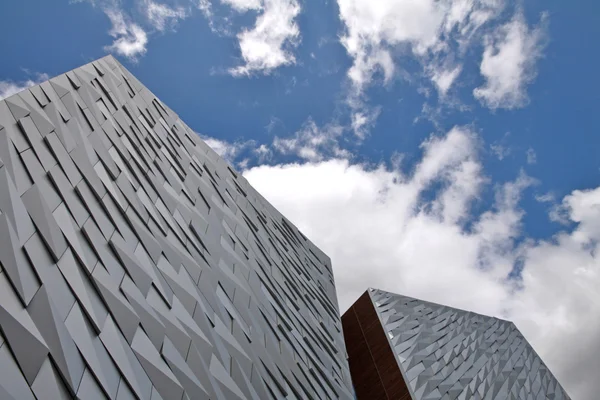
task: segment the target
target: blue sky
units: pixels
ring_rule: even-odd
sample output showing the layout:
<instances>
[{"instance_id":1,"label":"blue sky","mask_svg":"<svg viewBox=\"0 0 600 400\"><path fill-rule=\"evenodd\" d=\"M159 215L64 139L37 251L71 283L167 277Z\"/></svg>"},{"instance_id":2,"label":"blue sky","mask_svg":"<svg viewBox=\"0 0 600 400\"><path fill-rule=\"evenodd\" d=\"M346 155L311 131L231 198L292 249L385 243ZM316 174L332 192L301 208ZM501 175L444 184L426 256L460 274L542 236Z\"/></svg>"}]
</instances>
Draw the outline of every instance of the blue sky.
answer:
<instances>
[{"instance_id":1,"label":"blue sky","mask_svg":"<svg viewBox=\"0 0 600 400\"><path fill-rule=\"evenodd\" d=\"M259 144L271 144L274 136L290 137L312 119L320 129L331 123L349 127L352 111L346 104L350 84L346 74L354 61L339 40L345 29L336 2L304 2L295 21L299 34L290 47L296 62L267 71L255 70L248 76L232 77L227 70L244 64L236 34L245 28L251 28L258 12L239 13L225 3L216 2L211 5L216 32L212 30L205 15L191 3L163 3L175 10L182 10L185 16L179 20L166 17L164 31L159 31L144 14L144 2L98 2L38 1L7 2L1 6L6 32L18 32L18 36L3 35L0 42L3 53L0 79L21 83L45 73L51 76L103 55L114 39L108 33L112 23L102 10L111 7L121 10L128 19L145 30L148 38L144 53L122 60L146 85L175 110L197 131L229 142L254 140ZM600 37L598 5L591 1L579 1L575 7L559 1L529 1L523 4L508 3L499 21L504 22L519 7L531 29L539 25L542 12L548 16L543 28L542 54L533 67L537 78L522 86L529 100L526 107L490 109L473 97L472 90L484 82L478 70L481 59L481 40L473 40L465 57L463 69L449 100L440 101L432 82L423 76L422 66L406 52L398 57L398 63L408 77L395 76L390 83L383 84L379 75L364 92L366 108L381 108L364 141L345 134L344 143L358 160L375 163L388 162L395 151L409 154L405 168L410 169L423 139L433 132L441 132L456 124L473 124L483 141L486 172L494 182L512 179L522 167L540 182L522 201L529 210L525 227L528 234L540 239L561 227L548 222L546 209L535 201L534 196L551 192L559 199L573 189L597 187L600 177L600 167L594 146L599 117L594 109L598 104L600 84L592 78L600 65L595 39ZM423 111L423 104L442 112L434 124ZM280 154L267 161L273 163L294 159L294 154ZM527 150L536 154L536 164L527 164ZM481 32L489 32L495 24L489 24ZM459 103L464 112L451 103Z\"/></svg>"},{"instance_id":2,"label":"blue sky","mask_svg":"<svg viewBox=\"0 0 600 400\"><path fill-rule=\"evenodd\" d=\"M0 36L0 97L110 53L114 55L154 93L241 170L256 187L333 258L341 309L347 307L367 285L514 319L575 398L587 398L600 389L589 371L600 369L600 322L600 261L595 255L600 236L600 113L600 51L600 5L597 1L423 0L333 0L323 1L289 0L25 0L0 3L4 34ZM569 340L580 344L573 350L556 349ZM455 288L449 288L448 280L456 280Z\"/></svg>"}]
</instances>

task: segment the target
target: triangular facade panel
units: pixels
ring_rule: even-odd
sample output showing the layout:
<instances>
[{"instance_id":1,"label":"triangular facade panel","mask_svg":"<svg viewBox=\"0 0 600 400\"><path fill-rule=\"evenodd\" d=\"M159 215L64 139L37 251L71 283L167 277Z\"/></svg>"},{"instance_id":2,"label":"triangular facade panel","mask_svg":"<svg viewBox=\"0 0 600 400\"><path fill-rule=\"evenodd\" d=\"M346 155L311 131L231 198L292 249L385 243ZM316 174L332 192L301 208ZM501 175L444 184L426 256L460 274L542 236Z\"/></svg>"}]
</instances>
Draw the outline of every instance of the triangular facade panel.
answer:
<instances>
[{"instance_id":1,"label":"triangular facade panel","mask_svg":"<svg viewBox=\"0 0 600 400\"><path fill-rule=\"evenodd\" d=\"M108 56L0 101L0 223L0 284L0 352L3 375L0 381L0 398L157 399L354 399L330 260L195 133L115 59Z\"/></svg>"},{"instance_id":2,"label":"triangular facade panel","mask_svg":"<svg viewBox=\"0 0 600 400\"><path fill-rule=\"evenodd\" d=\"M475 399L496 400L521 399L553 399L569 400L568 396L537 354L512 322L507 321L379 290L369 288L342 317L352 378L358 400L462 400Z\"/></svg>"}]
</instances>

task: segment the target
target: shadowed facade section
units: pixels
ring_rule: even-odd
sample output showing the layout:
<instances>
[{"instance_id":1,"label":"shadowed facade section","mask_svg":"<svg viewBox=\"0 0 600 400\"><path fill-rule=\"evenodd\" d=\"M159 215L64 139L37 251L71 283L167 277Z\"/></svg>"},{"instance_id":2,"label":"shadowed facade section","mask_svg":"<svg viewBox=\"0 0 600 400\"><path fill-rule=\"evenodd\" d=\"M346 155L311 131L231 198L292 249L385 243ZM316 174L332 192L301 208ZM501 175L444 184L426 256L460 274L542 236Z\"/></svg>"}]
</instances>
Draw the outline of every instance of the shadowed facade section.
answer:
<instances>
[{"instance_id":1,"label":"shadowed facade section","mask_svg":"<svg viewBox=\"0 0 600 400\"><path fill-rule=\"evenodd\" d=\"M342 317L342 322L349 360L351 374L357 399L388 400L411 400L410 394L402 376L394 355L390 347L368 292L365 292Z\"/></svg>"}]
</instances>

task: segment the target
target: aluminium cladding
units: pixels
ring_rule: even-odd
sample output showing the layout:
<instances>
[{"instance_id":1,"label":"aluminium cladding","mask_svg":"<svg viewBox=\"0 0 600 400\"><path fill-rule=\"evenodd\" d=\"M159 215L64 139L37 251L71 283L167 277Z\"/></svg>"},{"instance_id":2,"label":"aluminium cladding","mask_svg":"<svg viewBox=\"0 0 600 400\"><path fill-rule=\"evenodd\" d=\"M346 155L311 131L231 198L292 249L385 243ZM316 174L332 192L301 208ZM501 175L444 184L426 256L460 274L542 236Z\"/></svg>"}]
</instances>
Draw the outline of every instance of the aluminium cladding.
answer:
<instances>
[{"instance_id":1,"label":"aluminium cladding","mask_svg":"<svg viewBox=\"0 0 600 400\"><path fill-rule=\"evenodd\" d=\"M5 399L202 399L353 399L331 266L328 257L308 240L170 110L110 55L16 94L0 102L0 398Z\"/></svg>"},{"instance_id":2,"label":"aluminium cladding","mask_svg":"<svg viewBox=\"0 0 600 400\"><path fill-rule=\"evenodd\" d=\"M494 400L516 399L529 400L569 400L568 396L554 376L512 322L507 321L379 290L369 289L370 298L389 341L413 400L467 400L471 399Z\"/></svg>"}]
</instances>

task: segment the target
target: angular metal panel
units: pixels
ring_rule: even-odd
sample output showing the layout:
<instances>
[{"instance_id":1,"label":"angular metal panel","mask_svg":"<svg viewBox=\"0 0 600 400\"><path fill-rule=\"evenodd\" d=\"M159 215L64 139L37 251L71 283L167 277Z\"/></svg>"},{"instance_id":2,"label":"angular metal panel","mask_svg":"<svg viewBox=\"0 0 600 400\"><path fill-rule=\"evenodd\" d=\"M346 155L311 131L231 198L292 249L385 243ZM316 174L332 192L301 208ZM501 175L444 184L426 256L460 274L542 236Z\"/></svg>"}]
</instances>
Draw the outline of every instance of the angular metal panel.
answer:
<instances>
[{"instance_id":1,"label":"angular metal panel","mask_svg":"<svg viewBox=\"0 0 600 400\"><path fill-rule=\"evenodd\" d=\"M0 290L0 363L7 378L0 376L0 398L29 398L132 399L267 399L272 398L353 399L330 261L237 173L111 55L0 101L0 234Z\"/></svg>"},{"instance_id":2,"label":"angular metal panel","mask_svg":"<svg viewBox=\"0 0 600 400\"><path fill-rule=\"evenodd\" d=\"M512 322L507 321L379 290L369 289L343 317L349 352L354 353L356 348L367 348L370 344L375 364L367 368L365 363L356 365L360 358L349 358L354 379L367 379L368 369L377 370L383 377L390 368L383 365L373 352L371 327L383 328L385 334L378 344L392 351L399 369L395 379L404 381L413 400L488 399L492 400L525 399L570 399L536 353ZM350 313L354 313L363 326L364 337L356 334ZM364 315L370 309L376 317L366 327ZM382 378L386 391L389 392L392 381ZM387 399L384 395L376 398Z\"/></svg>"}]
</instances>

